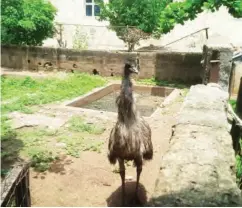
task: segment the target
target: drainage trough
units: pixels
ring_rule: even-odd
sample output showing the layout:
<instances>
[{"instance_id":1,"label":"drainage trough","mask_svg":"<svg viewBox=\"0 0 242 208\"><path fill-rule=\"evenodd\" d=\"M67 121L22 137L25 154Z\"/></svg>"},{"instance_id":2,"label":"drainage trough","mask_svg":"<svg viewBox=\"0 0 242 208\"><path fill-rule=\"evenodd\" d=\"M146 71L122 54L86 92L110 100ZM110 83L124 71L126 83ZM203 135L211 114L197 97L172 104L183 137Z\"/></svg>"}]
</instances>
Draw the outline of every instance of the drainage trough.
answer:
<instances>
[{"instance_id":1,"label":"drainage trough","mask_svg":"<svg viewBox=\"0 0 242 208\"><path fill-rule=\"evenodd\" d=\"M87 94L83 96L78 97L70 101L67 102L63 105L70 107L81 108L95 110L100 111L104 111L116 113L117 112L117 108L115 104L115 101L120 92L120 84L110 84L104 87L96 89ZM136 85L133 92L135 100L136 100L137 108L142 116L146 117L150 117L167 96L174 90L173 88L165 87L154 86Z\"/></svg>"}]
</instances>

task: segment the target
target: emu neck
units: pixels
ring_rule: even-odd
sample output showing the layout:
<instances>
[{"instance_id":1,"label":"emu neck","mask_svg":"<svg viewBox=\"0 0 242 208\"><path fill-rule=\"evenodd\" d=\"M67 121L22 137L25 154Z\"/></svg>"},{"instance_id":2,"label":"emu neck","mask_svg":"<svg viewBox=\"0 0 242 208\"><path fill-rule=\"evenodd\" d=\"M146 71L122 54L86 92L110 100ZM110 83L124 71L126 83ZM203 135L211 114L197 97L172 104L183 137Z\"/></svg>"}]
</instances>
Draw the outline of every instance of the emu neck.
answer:
<instances>
[{"instance_id":1,"label":"emu neck","mask_svg":"<svg viewBox=\"0 0 242 208\"><path fill-rule=\"evenodd\" d=\"M124 70L123 79L129 79L130 81L130 77L131 73L129 69L130 66L129 65L125 65Z\"/></svg>"},{"instance_id":2,"label":"emu neck","mask_svg":"<svg viewBox=\"0 0 242 208\"><path fill-rule=\"evenodd\" d=\"M126 67L125 65L124 73L122 81L121 92L121 94L124 94L124 98L122 99L124 99L131 102L132 104L133 100L132 85L131 79L130 78L130 74L131 74L127 68Z\"/></svg>"},{"instance_id":3,"label":"emu neck","mask_svg":"<svg viewBox=\"0 0 242 208\"><path fill-rule=\"evenodd\" d=\"M118 110L118 115L119 121L124 123L125 124L130 125L136 121L136 114L135 105L133 97L132 88L132 83L130 79L130 72L127 72L125 69L122 81L121 91L119 99Z\"/></svg>"}]
</instances>

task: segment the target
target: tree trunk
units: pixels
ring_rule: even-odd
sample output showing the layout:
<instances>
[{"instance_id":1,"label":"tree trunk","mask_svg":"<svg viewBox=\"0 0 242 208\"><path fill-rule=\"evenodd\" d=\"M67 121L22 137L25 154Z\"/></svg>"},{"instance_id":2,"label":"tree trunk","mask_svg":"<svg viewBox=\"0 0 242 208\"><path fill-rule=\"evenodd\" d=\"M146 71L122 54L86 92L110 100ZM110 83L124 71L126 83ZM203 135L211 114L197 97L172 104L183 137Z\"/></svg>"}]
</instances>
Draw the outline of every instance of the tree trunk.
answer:
<instances>
[{"instance_id":1,"label":"tree trunk","mask_svg":"<svg viewBox=\"0 0 242 208\"><path fill-rule=\"evenodd\" d=\"M130 52L134 51L134 49L135 43L128 43L128 52Z\"/></svg>"},{"instance_id":2,"label":"tree trunk","mask_svg":"<svg viewBox=\"0 0 242 208\"><path fill-rule=\"evenodd\" d=\"M236 112L240 119L242 119L242 76L240 80L240 85L237 98L236 107Z\"/></svg>"}]
</instances>

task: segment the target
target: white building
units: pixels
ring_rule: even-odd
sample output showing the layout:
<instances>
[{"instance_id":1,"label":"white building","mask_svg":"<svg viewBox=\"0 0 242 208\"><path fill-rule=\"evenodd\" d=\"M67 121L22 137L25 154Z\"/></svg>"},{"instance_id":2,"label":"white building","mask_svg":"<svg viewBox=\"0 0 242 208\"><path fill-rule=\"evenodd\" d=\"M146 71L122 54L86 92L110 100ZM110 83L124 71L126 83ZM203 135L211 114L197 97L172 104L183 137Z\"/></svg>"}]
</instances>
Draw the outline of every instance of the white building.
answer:
<instances>
[{"instance_id":1,"label":"white building","mask_svg":"<svg viewBox=\"0 0 242 208\"><path fill-rule=\"evenodd\" d=\"M98 5L95 5L94 0L50 0L52 3L58 10L55 22L62 23L64 27L63 34L63 39L66 43L68 48L72 48L75 40L82 41L79 45L88 45L88 49L104 49L108 50L113 49L125 49L126 47L122 40L118 39L114 31L107 30L108 22L101 22L94 16L98 14L99 10ZM204 12L198 15L196 19L192 21L188 21L183 25L178 25L169 33L162 36L160 40L154 40L152 39L141 42L141 47L150 45L161 46L187 35L203 28L209 27L208 34L211 41L227 42L237 46L242 46L242 18L238 19L234 18L228 13L226 8L220 8L219 11L213 13L209 12ZM168 46L175 50L185 51L190 50L201 50L202 45L206 42L205 30L201 32L170 45ZM58 47L58 43L56 39L47 39L44 44L46 46ZM79 35L75 36L79 24Z\"/></svg>"}]
</instances>

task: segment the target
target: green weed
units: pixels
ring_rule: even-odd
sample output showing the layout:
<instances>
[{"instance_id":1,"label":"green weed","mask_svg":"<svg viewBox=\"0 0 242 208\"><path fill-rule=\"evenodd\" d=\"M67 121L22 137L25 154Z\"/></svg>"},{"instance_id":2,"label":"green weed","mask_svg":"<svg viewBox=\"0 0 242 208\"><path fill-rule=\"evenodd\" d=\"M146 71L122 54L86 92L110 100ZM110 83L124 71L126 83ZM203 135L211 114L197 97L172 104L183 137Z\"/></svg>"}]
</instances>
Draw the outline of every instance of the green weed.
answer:
<instances>
[{"instance_id":1,"label":"green weed","mask_svg":"<svg viewBox=\"0 0 242 208\"><path fill-rule=\"evenodd\" d=\"M238 155L236 157L236 175L238 186L242 188L242 156Z\"/></svg>"},{"instance_id":2,"label":"green weed","mask_svg":"<svg viewBox=\"0 0 242 208\"><path fill-rule=\"evenodd\" d=\"M234 111L235 111L236 106L236 102L238 101L232 99L230 100L229 101L229 102L231 105Z\"/></svg>"},{"instance_id":3,"label":"green weed","mask_svg":"<svg viewBox=\"0 0 242 208\"><path fill-rule=\"evenodd\" d=\"M24 146L22 150L21 149L21 154L23 157L27 157L30 161L31 162L31 166L36 170L41 172L46 170L49 169L51 162L53 162L56 158L57 160L57 155L55 151L51 150L48 146L49 138L57 134L57 132L58 131L46 129L33 128L29 129L25 129L18 133L19 138L23 141Z\"/></svg>"},{"instance_id":4,"label":"green weed","mask_svg":"<svg viewBox=\"0 0 242 208\"><path fill-rule=\"evenodd\" d=\"M72 133L68 131L64 130L59 130L59 131L47 129L35 128L27 129L22 130L18 133L19 139L23 142L24 146L20 154L30 159L32 165L36 170L41 171L47 170L50 166L51 162L55 161L60 151L65 154L70 155L74 157L80 157L80 152L85 151L92 151L101 152L102 144L104 143L93 140L88 138L90 133L100 133L100 130L92 129L86 132L76 132ZM56 142L60 142L66 145L60 149L59 147L55 146Z\"/></svg>"},{"instance_id":5,"label":"green weed","mask_svg":"<svg viewBox=\"0 0 242 208\"><path fill-rule=\"evenodd\" d=\"M93 142L91 143L87 143L82 146L82 150L85 151L94 151L100 153L101 153L101 149L103 144L103 142Z\"/></svg>"},{"instance_id":6,"label":"green weed","mask_svg":"<svg viewBox=\"0 0 242 208\"><path fill-rule=\"evenodd\" d=\"M1 118L1 141L7 140L12 138L16 137L16 131L14 131L11 127L9 119L6 115L2 115Z\"/></svg>"},{"instance_id":7,"label":"green weed","mask_svg":"<svg viewBox=\"0 0 242 208\"><path fill-rule=\"evenodd\" d=\"M236 170L237 168L236 175L237 173L237 178L238 178L242 177L242 157L238 155L236 157L236 168L237 166Z\"/></svg>"},{"instance_id":8,"label":"green weed","mask_svg":"<svg viewBox=\"0 0 242 208\"><path fill-rule=\"evenodd\" d=\"M31 148L28 152L28 156L30 157L31 162L31 166L34 167L35 170L42 172L48 170L50 166L51 162L59 158L57 156L53 154L53 152L48 150L44 148L37 147L33 147L35 148Z\"/></svg>"},{"instance_id":9,"label":"green weed","mask_svg":"<svg viewBox=\"0 0 242 208\"><path fill-rule=\"evenodd\" d=\"M239 143L240 141L240 146L241 148L240 153L236 155L236 176L238 185L240 188L241 190L242 188L242 154L241 156L242 152L242 138L241 136Z\"/></svg>"},{"instance_id":10,"label":"green weed","mask_svg":"<svg viewBox=\"0 0 242 208\"><path fill-rule=\"evenodd\" d=\"M73 131L82 132L87 132L91 134L95 134L97 135L102 134L105 130L104 128L96 126L96 125L84 123L86 122L80 117L75 116L71 118L69 122L69 130Z\"/></svg>"},{"instance_id":11,"label":"green weed","mask_svg":"<svg viewBox=\"0 0 242 208\"><path fill-rule=\"evenodd\" d=\"M65 149L67 154L77 158L80 156L80 152L85 151L92 151L100 153L102 148L103 142L93 140L88 138L88 134L86 137L84 137L80 135L70 135L70 134L68 135L60 136L57 140L60 142L65 143L66 145Z\"/></svg>"},{"instance_id":12,"label":"green weed","mask_svg":"<svg viewBox=\"0 0 242 208\"><path fill-rule=\"evenodd\" d=\"M8 176L8 174L10 170L11 169L1 169L1 177L5 177L7 174Z\"/></svg>"},{"instance_id":13,"label":"green weed","mask_svg":"<svg viewBox=\"0 0 242 208\"><path fill-rule=\"evenodd\" d=\"M74 136L70 134L68 135L63 135L58 138L57 139L58 142L61 142L66 144L66 147L65 147L67 154L72 156L75 157L79 157L79 154L82 149L81 148L82 143L83 145L84 138L81 136Z\"/></svg>"},{"instance_id":14,"label":"green weed","mask_svg":"<svg viewBox=\"0 0 242 208\"><path fill-rule=\"evenodd\" d=\"M1 164L2 162L1 171L1 177L5 177L11 168L10 168L13 163L19 156L19 152L23 146L22 142L18 139L16 138L17 136L17 132L11 128L11 124L9 119L6 115L2 115L1 118Z\"/></svg>"}]
</instances>

